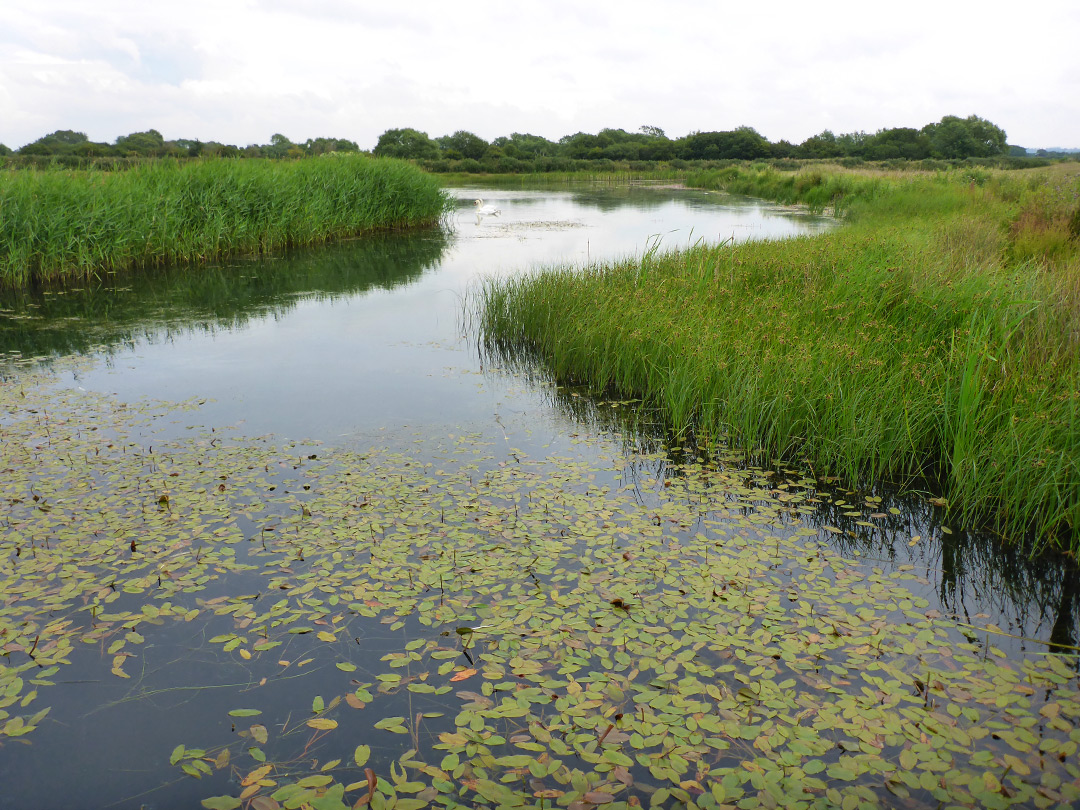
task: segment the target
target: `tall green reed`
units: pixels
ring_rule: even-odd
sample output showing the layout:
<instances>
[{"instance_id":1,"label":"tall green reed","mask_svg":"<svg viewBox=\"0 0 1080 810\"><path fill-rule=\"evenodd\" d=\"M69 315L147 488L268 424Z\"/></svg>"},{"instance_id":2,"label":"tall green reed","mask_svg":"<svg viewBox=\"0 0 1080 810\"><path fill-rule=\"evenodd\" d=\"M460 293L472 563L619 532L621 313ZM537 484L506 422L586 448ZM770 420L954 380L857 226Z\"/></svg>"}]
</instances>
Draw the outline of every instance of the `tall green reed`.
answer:
<instances>
[{"instance_id":1,"label":"tall green reed","mask_svg":"<svg viewBox=\"0 0 1080 810\"><path fill-rule=\"evenodd\" d=\"M371 230L401 228L437 222L448 209L448 201L433 178L405 162L356 156L287 162L260 161L152 162L119 172L29 170L0 173L0 283L8 286L96 276L104 272L212 259L231 254L255 254L359 234Z\"/></svg>"},{"instance_id":2,"label":"tall green reed","mask_svg":"<svg viewBox=\"0 0 1080 810\"><path fill-rule=\"evenodd\" d=\"M555 269L530 276L486 283L479 318L485 341L492 352L526 352L542 358L559 378L642 398L664 410L673 429L717 436L773 458L803 458L817 470L868 486L887 481L930 489L947 499L957 520L968 525L992 526L1027 544L1041 545L1080 521L1080 366L1070 306L1041 267L1008 261L1007 234L1024 194L1006 195L992 181L977 185L964 176L814 178L800 188L766 169L749 171L759 195L765 186L796 201L821 189L844 196L848 224L825 236L697 248L660 256L650 249L641 258L590 270Z\"/></svg>"}]
</instances>

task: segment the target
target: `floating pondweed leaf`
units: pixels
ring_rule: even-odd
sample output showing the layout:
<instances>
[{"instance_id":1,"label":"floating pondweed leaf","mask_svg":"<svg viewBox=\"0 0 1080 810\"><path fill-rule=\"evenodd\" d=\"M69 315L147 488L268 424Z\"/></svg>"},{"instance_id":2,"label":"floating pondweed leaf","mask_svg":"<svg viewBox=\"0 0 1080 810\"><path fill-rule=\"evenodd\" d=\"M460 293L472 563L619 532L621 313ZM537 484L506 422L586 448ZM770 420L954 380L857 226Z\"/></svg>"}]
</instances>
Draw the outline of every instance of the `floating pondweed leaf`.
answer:
<instances>
[{"instance_id":1,"label":"floating pondweed leaf","mask_svg":"<svg viewBox=\"0 0 1080 810\"><path fill-rule=\"evenodd\" d=\"M137 425L151 411L118 408L106 399L23 386L19 395L0 394L6 472L0 483L6 509L0 573L0 730L31 740L53 682L63 678L76 648L98 649L137 685L145 656L167 624L204 632L207 656L243 667L247 675L229 716L268 718L205 750L176 746L168 760L193 778L231 769L240 780L233 800L261 810L277 806L493 806L728 806L1067 805L1080 799L1080 697L1074 668L1057 656L1032 653L1009 657L986 639L1000 629L965 627L929 609L914 571L884 571L834 554L802 520L815 484L748 470L691 463L624 484L625 458L598 465L573 458L532 459L519 451L511 464L465 435L427 455L307 450L217 434L184 442L139 443ZM265 696L278 681L288 684L287 698ZM849 495L836 514L856 510ZM156 508L167 488L168 509Z\"/></svg>"},{"instance_id":2,"label":"floating pondweed leaf","mask_svg":"<svg viewBox=\"0 0 1080 810\"><path fill-rule=\"evenodd\" d=\"M227 796L219 796L202 800L201 805L209 810L234 810L242 806L243 802L238 798Z\"/></svg>"}]
</instances>

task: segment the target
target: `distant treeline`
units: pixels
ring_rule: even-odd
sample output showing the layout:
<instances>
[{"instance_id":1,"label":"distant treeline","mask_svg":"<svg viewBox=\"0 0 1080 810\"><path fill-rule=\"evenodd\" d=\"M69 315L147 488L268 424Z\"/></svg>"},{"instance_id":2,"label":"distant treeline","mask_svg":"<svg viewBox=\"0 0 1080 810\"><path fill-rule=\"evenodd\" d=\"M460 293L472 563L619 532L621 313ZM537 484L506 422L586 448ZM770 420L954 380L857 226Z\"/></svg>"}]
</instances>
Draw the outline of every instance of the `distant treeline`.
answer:
<instances>
[{"instance_id":1,"label":"distant treeline","mask_svg":"<svg viewBox=\"0 0 1080 810\"><path fill-rule=\"evenodd\" d=\"M15 155L28 158L60 158L89 159L112 158L152 158L243 157L289 159L335 152L360 152L359 146L351 140L332 138L316 138L297 144L280 134L274 134L268 144L253 144L243 147L212 141L205 142L194 139L167 140L156 129L119 136L113 144L91 141L85 133L68 130L58 130L14 151L0 143L0 156Z\"/></svg>"},{"instance_id":2,"label":"distant treeline","mask_svg":"<svg viewBox=\"0 0 1080 810\"><path fill-rule=\"evenodd\" d=\"M464 130L432 141L425 133L411 129L389 130L380 137L374 154L423 160L442 158L482 159L502 156L514 158L561 157L573 159L631 161L705 160L782 158L807 159L858 157L868 160L991 157L1008 154L1005 131L990 122L973 115L965 119L950 116L920 129L906 128L884 129L871 136L863 132L837 135L827 130L796 145L784 140L773 143L747 125L728 131L697 132L672 140L658 127L646 126L634 133L619 129L602 129L598 134L578 133L553 142L538 136L517 133L488 142Z\"/></svg>"},{"instance_id":3,"label":"distant treeline","mask_svg":"<svg viewBox=\"0 0 1080 810\"><path fill-rule=\"evenodd\" d=\"M1077 158L1077 154L1038 151L1033 157L1024 147L1007 144L1005 130L974 114L965 118L950 115L919 129L904 127L836 135L828 129L797 144L782 140L773 143L747 125L726 131L694 132L679 138L670 138L657 126L643 126L636 132L607 128L594 135L581 132L552 141L538 135L515 133L488 141L464 129L435 139L411 127L384 131L373 150L374 155L409 159L435 172L556 172L613 167L645 168L660 163L700 167L703 162L738 160L833 160L849 165L867 161L933 166L935 162L992 162L999 165L1031 165L1040 159ZM296 143L276 133L267 144L233 145L187 139L166 140L156 129L118 137L113 145L90 141L84 133L67 130L49 134L15 151L0 145L0 156L10 155L8 162L16 164L81 164L136 161L152 158L250 157L292 159L334 152L362 152L356 142L345 139L318 138Z\"/></svg>"}]
</instances>

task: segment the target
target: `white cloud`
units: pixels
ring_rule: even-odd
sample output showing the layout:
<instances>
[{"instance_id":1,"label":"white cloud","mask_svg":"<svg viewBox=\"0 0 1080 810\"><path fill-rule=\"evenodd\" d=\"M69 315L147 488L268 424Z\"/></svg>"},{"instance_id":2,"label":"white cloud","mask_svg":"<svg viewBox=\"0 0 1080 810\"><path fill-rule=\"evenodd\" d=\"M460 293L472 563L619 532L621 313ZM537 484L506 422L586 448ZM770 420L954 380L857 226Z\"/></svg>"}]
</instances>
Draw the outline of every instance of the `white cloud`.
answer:
<instances>
[{"instance_id":1,"label":"white cloud","mask_svg":"<svg viewBox=\"0 0 1080 810\"><path fill-rule=\"evenodd\" d=\"M486 138L527 130L550 138L607 127L661 126L672 136L749 124L771 139L798 142L826 128L839 132L922 125L948 114L980 114L1008 130L1010 141L1027 145L1080 145L1080 103L1077 87L1080 10L1069 0L1049 0L1033 15L972 14L970 4L911 0L902 7L869 6L863 2L732 4L675 0L662 8L651 2L590 2L451 3L420 0L398 6L345 0L189 0L182 8L117 0L43 0L6 12L0 39L0 142L16 147L57 129L77 129L100 141L154 126L168 136L263 144L277 131L297 140L326 135L350 138L369 148L388 127L413 126L435 136L466 128Z\"/></svg>"}]
</instances>

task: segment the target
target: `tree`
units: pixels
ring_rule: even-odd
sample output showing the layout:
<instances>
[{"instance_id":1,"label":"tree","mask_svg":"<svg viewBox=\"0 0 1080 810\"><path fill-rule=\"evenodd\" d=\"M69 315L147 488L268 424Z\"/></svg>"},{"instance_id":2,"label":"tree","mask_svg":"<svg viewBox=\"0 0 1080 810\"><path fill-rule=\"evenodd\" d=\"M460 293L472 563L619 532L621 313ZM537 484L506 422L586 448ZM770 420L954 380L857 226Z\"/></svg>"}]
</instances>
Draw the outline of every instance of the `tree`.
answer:
<instances>
[{"instance_id":1,"label":"tree","mask_svg":"<svg viewBox=\"0 0 1080 810\"><path fill-rule=\"evenodd\" d=\"M459 154L462 158L479 160L483 157L489 146L488 142L471 132L460 130L451 135L440 137L437 141L438 145L445 151L453 150Z\"/></svg>"},{"instance_id":2,"label":"tree","mask_svg":"<svg viewBox=\"0 0 1080 810\"><path fill-rule=\"evenodd\" d=\"M680 157L687 159L737 159L750 160L770 156L772 152L770 143L753 128L744 126L730 131L692 133L680 142Z\"/></svg>"},{"instance_id":3,"label":"tree","mask_svg":"<svg viewBox=\"0 0 1080 810\"><path fill-rule=\"evenodd\" d=\"M10 155L14 152L10 148L0 142L0 156L5 156Z\"/></svg>"},{"instance_id":4,"label":"tree","mask_svg":"<svg viewBox=\"0 0 1080 810\"><path fill-rule=\"evenodd\" d=\"M968 128L969 132L976 143L980 156L993 156L1003 154L1007 151L1007 137L1005 131L990 122L972 114L964 121Z\"/></svg>"},{"instance_id":5,"label":"tree","mask_svg":"<svg viewBox=\"0 0 1080 810\"><path fill-rule=\"evenodd\" d=\"M595 152L595 157L600 157L603 145L597 135L581 132L571 135L564 136L559 140L560 154L575 159L589 159L591 153Z\"/></svg>"},{"instance_id":6,"label":"tree","mask_svg":"<svg viewBox=\"0 0 1080 810\"><path fill-rule=\"evenodd\" d=\"M930 125L931 129L929 133L930 137L932 152L935 157L947 159L961 159L973 156L977 153L978 145L962 119L952 116L946 116L938 124Z\"/></svg>"},{"instance_id":7,"label":"tree","mask_svg":"<svg viewBox=\"0 0 1080 810\"><path fill-rule=\"evenodd\" d=\"M893 128L880 130L866 140L864 147L864 157L870 160L885 160L899 158L914 160L929 158L931 154L930 137L912 128Z\"/></svg>"},{"instance_id":8,"label":"tree","mask_svg":"<svg viewBox=\"0 0 1080 810\"><path fill-rule=\"evenodd\" d=\"M834 133L827 129L822 132L809 138L799 145L799 156L806 158L829 158L841 156L842 150Z\"/></svg>"},{"instance_id":9,"label":"tree","mask_svg":"<svg viewBox=\"0 0 1080 810\"><path fill-rule=\"evenodd\" d=\"M42 138L37 142L47 142L58 145L73 147L89 140L85 133L68 130L58 130Z\"/></svg>"},{"instance_id":10,"label":"tree","mask_svg":"<svg viewBox=\"0 0 1080 810\"><path fill-rule=\"evenodd\" d=\"M184 151L188 157L199 157L202 153L203 147L203 143L196 139L176 139L172 143L178 148Z\"/></svg>"},{"instance_id":11,"label":"tree","mask_svg":"<svg viewBox=\"0 0 1080 810\"><path fill-rule=\"evenodd\" d=\"M73 154L76 147L80 144L89 142L85 133L68 130L58 130L20 148L17 153L25 155L56 155Z\"/></svg>"},{"instance_id":12,"label":"tree","mask_svg":"<svg viewBox=\"0 0 1080 810\"><path fill-rule=\"evenodd\" d=\"M376 156L409 159L437 159L439 155L439 147L426 133L410 128L388 130L381 135L373 152Z\"/></svg>"},{"instance_id":13,"label":"tree","mask_svg":"<svg viewBox=\"0 0 1080 810\"><path fill-rule=\"evenodd\" d=\"M274 158L284 158L288 157L290 149L294 148L295 144L287 137L279 133L275 133L271 138L269 146L265 150L268 156Z\"/></svg>"},{"instance_id":14,"label":"tree","mask_svg":"<svg viewBox=\"0 0 1080 810\"><path fill-rule=\"evenodd\" d=\"M73 153L81 157L105 157L114 153L114 150L106 144L92 142L88 140L75 146Z\"/></svg>"},{"instance_id":15,"label":"tree","mask_svg":"<svg viewBox=\"0 0 1080 810\"><path fill-rule=\"evenodd\" d=\"M837 144L844 156L863 157L869 136L864 132L859 132L841 134L837 139Z\"/></svg>"},{"instance_id":16,"label":"tree","mask_svg":"<svg viewBox=\"0 0 1080 810\"><path fill-rule=\"evenodd\" d=\"M731 149L734 156L740 159L751 160L770 156L772 151L770 142L753 128L748 126L741 126L732 132Z\"/></svg>"},{"instance_id":17,"label":"tree","mask_svg":"<svg viewBox=\"0 0 1080 810\"><path fill-rule=\"evenodd\" d=\"M784 139L782 139L772 145L772 152L774 157L779 158L791 158L797 155L798 147Z\"/></svg>"},{"instance_id":18,"label":"tree","mask_svg":"<svg viewBox=\"0 0 1080 810\"><path fill-rule=\"evenodd\" d=\"M933 156L942 158L962 159L970 157L986 157L1004 154L1006 150L1006 133L994 124L975 115L971 115L965 119L954 116L945 116L937 124L929 124L921 131L929 137Z\"/></svg>"},{"instance_id":19,"label":"tree","mask_svg":"<svg viewBox=\"0 0 1080 810\"><path fill-rule=\"evenodd\" d=\"M663 129L655 126L644 125L640 127L639 131L647 137L655 139L666 139L666 135Z\"/></svg>"},{"instance_id":20,"label":"tree","mask_svg":"<svg viewBox=\"0 0 1080 810\"><path fill-rule=\"evenodd\" d=\"M304 152L309 155L318 155L333 152L354 152L359 151L359 147L355 142L344 139L338 139L321 137L314 139L308 139L302 147Z\"/></svg>"},{"instance_id":21,"label":"tree","mask_svg":"<svg viewBox=\"0 0 1080 810\"><path fill-rule=\"evenodd\" d=\"M502 149L506 156L522 159L532 159L538 157L555 156L559 151L558 145L540 136L514 132L509 137L501 136L493 140L492 145Z\"/></svg>"},{"instance_id":22,"label":"tree","mask_svg":"<svg viewBox=\"0 0 1080 810\"><path fill-rule=\"evenodd\" d=\"M152 129L145 132L139 132L117 137L115 144L115 149L122 154L138 156L163 156L167 150L163 136L156 130Z\"/></svg>"}]
</instances>

